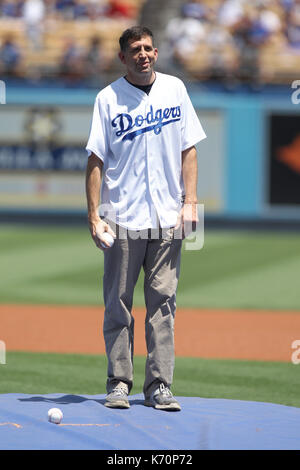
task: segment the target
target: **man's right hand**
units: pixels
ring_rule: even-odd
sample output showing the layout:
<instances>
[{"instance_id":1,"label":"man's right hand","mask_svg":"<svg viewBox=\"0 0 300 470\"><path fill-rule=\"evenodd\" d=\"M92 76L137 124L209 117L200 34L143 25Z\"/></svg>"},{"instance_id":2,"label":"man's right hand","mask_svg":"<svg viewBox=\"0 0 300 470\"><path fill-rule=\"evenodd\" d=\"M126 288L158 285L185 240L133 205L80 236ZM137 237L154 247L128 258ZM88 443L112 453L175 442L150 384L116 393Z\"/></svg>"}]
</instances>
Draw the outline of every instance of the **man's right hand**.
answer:
<instances>
[{"instance_id":1,"label":"man's right hand","mask_svg":"<svg viewBox=\"0 0 300 470\"><path fill-rule=\"evenodd\" d=\"M100 250L104 251L111 246L107 245L109 244L100 236L105 232L111 233L110 234L114 237L112 238L117 238L114 232L111 228L108 223L104 222L100 217L96 217L92 219L89 219L89 227L91 235L96 245ZM102 242L105 246L105 247L101 244Z\"/></svg>"}]
</instances>

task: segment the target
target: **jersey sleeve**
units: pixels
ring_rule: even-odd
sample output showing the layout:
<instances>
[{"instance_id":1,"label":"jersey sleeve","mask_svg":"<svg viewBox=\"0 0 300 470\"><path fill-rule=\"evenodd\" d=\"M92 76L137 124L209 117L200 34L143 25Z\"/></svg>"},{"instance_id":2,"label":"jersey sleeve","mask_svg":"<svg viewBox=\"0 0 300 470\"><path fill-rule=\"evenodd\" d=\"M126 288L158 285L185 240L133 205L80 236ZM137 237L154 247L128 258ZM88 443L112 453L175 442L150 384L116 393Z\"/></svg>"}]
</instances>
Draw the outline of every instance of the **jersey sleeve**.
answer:
<instances>
[{"instance_id":1,"label":"jersey sleeve","mask_svg":"<svg viewBox=\"0 0 300 470\"><path fill-rule=\"evenodd\" d=\"M88 141L86 147L87 152L89 157L93 153L97 156L104 162L106 158L108 148L107 147L107 141L106 124L107 120L106 118L105 107L101 105L101 100L97 97L95 101L94 106L91 126Z\"/></svg>"},{"instance_id":2,"label":"jersey sleeve","mask_svg":"<svg viewBox=\"0 0 300 470\"><path fill-rule=\"evenodd\" d=\"M183 112L181 128L181 136L182 146L181 150L183 151L195 145L202 140L206 138L206 135L200 122L195 110L193 106L190 98L184 85L183 86L183 93L182 110Z\"/></svg>"}]
</instances>

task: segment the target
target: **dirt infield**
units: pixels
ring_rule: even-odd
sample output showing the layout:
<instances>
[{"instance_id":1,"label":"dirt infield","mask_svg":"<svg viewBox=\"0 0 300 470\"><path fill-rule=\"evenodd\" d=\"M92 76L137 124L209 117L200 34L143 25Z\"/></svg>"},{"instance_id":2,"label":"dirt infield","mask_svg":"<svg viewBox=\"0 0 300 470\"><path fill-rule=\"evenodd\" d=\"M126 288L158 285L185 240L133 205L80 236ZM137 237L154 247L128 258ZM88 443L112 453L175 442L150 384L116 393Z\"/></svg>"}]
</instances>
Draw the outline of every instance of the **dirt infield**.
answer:
<instances>
[{"instance_id":1,"label":"dirt infield","mask_svg":"<svg viewBox=\"0 0 300 470\"><path fill-rule=\"evenodd\" d=\"M178 309L176 313L175 332L176 355L189 357L243 359L252 360L283 361L290 362L293 351L291 343L295 340L300 340L300 312L229 310L193 309ZM6 350L22 351L101 354L105 352L102 333L103 307L71 306L62 306L0 305L0 339L5 342ZM135 354L143 356L146 352L144 338L144 309L135 308L133 314L135 321Z\"/></svg>"}]
</instances>

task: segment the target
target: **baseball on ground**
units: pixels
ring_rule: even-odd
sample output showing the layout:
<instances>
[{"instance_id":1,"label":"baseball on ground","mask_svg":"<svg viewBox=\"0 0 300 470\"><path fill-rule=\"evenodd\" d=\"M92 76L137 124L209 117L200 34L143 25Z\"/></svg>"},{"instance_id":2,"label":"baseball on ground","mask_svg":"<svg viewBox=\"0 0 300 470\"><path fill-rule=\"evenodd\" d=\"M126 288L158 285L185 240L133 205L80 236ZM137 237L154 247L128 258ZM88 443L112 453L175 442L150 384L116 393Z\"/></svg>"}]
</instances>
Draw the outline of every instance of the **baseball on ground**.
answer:
<instances>
[{"instance_id":1,"label":"baseball on ground","mask_svg":"<svg viewBox=\"0 0 300 470\"><path fill-rule=\"evenodd\" d=\"M62 420L63 416L63 415L62 411L58 408L50 408L48 412L48 421L55 424L60 424Z\"/></svg>"}]
</instances>

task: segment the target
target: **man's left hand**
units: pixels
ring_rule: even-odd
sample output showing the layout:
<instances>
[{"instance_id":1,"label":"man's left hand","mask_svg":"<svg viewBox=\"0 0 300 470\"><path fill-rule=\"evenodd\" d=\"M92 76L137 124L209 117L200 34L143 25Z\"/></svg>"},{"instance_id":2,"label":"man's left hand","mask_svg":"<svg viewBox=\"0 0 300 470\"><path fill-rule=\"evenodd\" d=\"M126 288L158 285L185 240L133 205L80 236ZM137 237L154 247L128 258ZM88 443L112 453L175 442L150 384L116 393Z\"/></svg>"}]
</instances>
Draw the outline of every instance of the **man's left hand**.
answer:
<instances>
[{"instance_id":1,"label":"man's left hand","mask_svg":"<svg viewBox=\"0 0 300 470\"><path fill-rule=\"evenodd\" d=\"M184 239L190 235L190 233L195 232L197 227L197 223L199 222L198 211L198 207L197 203L184 203L184 204L180 211L178 215L177 222L175 228L177 231L181 226L182 232L182 239Z\"/></svg>"}]
</instances>

